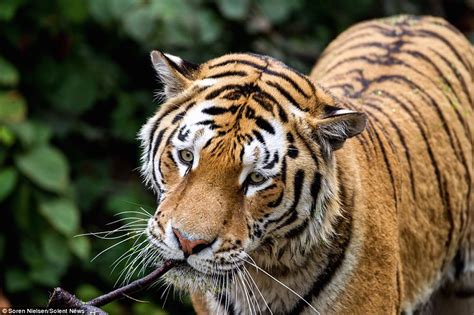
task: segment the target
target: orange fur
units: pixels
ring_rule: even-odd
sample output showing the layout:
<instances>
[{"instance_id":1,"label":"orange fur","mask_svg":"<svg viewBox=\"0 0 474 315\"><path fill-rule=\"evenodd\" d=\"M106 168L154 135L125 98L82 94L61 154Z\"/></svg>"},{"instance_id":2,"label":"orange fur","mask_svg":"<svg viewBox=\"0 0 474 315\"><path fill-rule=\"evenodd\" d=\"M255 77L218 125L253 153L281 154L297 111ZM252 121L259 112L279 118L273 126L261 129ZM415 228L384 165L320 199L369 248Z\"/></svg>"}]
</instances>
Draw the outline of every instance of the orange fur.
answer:
<instances>
[{"instance_id":1,"label":"orange fur","mask_svg":"<svg viewBox=\"0 0 474 315\"><path fill-rule=\"evenodd\" d=\"M434 291L447 282L471 284L465 266L473 263L472 224L472 111L474 54L470 43L444 20L430 17L401 16L358 24L342 34L328 47L308 78L269 57L247 54L230 54L195 67L176 57L153 52L152 61L165 84L166 102L142 129L144 173L146 180L158 193L161 201L149 228L150 239L158 245L162 256L189 263L170 273L168 281L191 292L196 311L200 314L224 311L248 313L257 307L270 307L274 313L311 313L313 308L325 314L396 314L415 311L424 305ZM239 274L245 264L258 289L248 284L255 294L254 302L247 304L236 275L230 285L217 275L228 264ZM169 230L177 229L191 240L205 241L207 254L194 253L183 257ZM293 289L293 293L255 269L244 259L249 259ZM178 159L183 148L195 154L191 165ZM248 182L252 171L264 176L263 184ZM203 263L205 259L215 261L213 266ZM294 294L304 296L310 307Z\"/></svg>"}]
</instances>

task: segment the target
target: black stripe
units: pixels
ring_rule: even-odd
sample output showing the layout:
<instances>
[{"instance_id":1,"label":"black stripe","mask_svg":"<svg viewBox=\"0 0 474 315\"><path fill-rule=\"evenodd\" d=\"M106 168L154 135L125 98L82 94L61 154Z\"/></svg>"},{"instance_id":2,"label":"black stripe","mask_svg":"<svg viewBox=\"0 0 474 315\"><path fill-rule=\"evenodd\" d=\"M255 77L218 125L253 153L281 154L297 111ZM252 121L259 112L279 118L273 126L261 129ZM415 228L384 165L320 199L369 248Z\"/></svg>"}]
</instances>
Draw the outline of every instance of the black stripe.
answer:
<instances>
[{"instance_id":1,"label":"black stripe","mask_svg":"<svg viewBox=\"0 0 474 315\"><path fill-rule=\"evenodd\" d=\"M289 210L284 213L278 218L269 220L264 224L264 229L270 224L279 222L289 215L284 222L279 224L276 228L272 230L272 232L280 229L290 224L296 220L298 215L297 208L299 201L301 197L303 185L304 184L305 174L304 170L298 169L294 177L294 195L293 202Z\"/></svg>"},{"instance_id":2,"label":"black stripe","mask_svg":"<svg viewBox=\"0 0 474 315\"><path fill-rule=\"evenodd\" d=\"M353 138L360 143L364 151L364 156L368 158L369 160L370 161L372 157L369 149L368 144L365 138L366 137L360 136L356 137ZM364 134L367 134L367 132L364 132Z\"/></svg>"},{"instance_id":3,"label":"black stripe","mask_svg":"<svg viewBox=\"0 0 474 315\"><path fill-rule=\"evenodd\" d=\"M228 84L217 89L211 92L205 96L205 100L209 100L217 97L221 94L226 91L232 91L232 93L238 93L245 97L249 97L251 96L254 101L261 106L261 108L273 114L272 110L273 106L277 107L280 118L283 122L287 122L288 118L285 112L277 100L270 94L262 90L258 85L252 84L236 85L238 84Z\"/></svg>"},{"instance_id":4,"label":"black stripe","mask_svg":"<svg viewBox=\"0 0 474 315\"><path fill-rule=\"evenodd\" d=\"M449 253L451 252L450 249L453 236L455 229L455 224L452 211L450 204L451 200L450 198L449 189L447 186L447 182L445 179L443 182L443 192L444 194L440 197L443 199L444 207L446 214L447 219L450 225L447 237L445 243L445 257L444 257L441 269L442 272L445 271L447 264L451 262Z\"/></svg>"},{"instance_id":5,"label":"black stripe","mask_svg":"<svg viewBox=\"0 0 474 315\"><path fill-rule=\"evenodd\" d=\"M442 126L449 139L450 145L457 157L459 154L458 150L455 147L452 134L446 119L438 104L436 100L430 95L420 86L411 80L402 75L383 75L370 80L365 79L363 76L358 79L364 86L362 90L357 92L357 94L361 94L367 90L369 86L373 83L382 83L386 81L406 84L412 89L416 89L419 93L419 94L426 102L430 107L434 109L442 123ZM357 72L356 70L348 71L350 72Z\"/></svg>"},{"instance_id":6,"label":"black stripe","mask_svg":"<svg viewBox=\"0 0 474 315\"><path fill-rule=\"evenodd\" d=\"M469 66L461 55L450 41L443 36L433 31L425 30L417 30L417 35L421 37L433 37L439 40L445 44L462 64L468 72L471 72L470 66Z\"/></svg>"},{"instance_id":7,"label":"black stripe","mask_svg":"<svg viewBox=\"0 0 474 315\"><path fill-rule=\"evenodd\" d=\"M185 126L184 126L180 128L178 133L178 137L177 137L179 140L184 142L187 138L190 132L190 130L185 128L187 127Z\"/></svg>"},{"instance_id":8,"label":"black stripe","mask_svg":"<svg viewBox=\"0 0 474 315\"><path fill-rule=\"evenodd\" d=\"M179 113L173 118L173 119L171 123L171 124L175 124L180 121L184 118L184 114L187 112L183 111Z\"/></svg>"},{"instance_id":9,"label":"black stripe","mask_svg":"<svg viewBox=\"0 0 474 315\"><path fill-rule=\"evenodd\" d=\"M295 146L291 144L292 145L289 145L287 153L290 158L294 159L298 157L299 151Z\"/></svg>"},{"instance_id":10,"label":"black stripe","mask_svg":"<svg viewBox=\"0 0 474 315\"><path fill-rule=\"evenodd\" d=\"M383 76L380 78L382 81L394 79L395 81L399 80L407 84L412 88L415 87L419 92L419 93L427 102L436 112L439 119L441 120L443 128L447 136L448 136L450 145L456 157L459 159L459 152L456 148L454 142L452 133L449 128L450 124L449 125L437 101L428 93L417 84L412 81L404 76L400 75L390 75L385 78ZM462 119L460 122L463 123ZM461 150L461 148L458 149Z\"/></svg>"},{"instance_id":11,"label":"black stripe","mask_svg":"<svg viewBox=\"0 0 474 315\"><path fill-rule=\"evenodd\" d=\"M291 206L288 211L286 211L279 217L275 219L271 219L265 222L264 225L264 229L266 229L270 224L274 223L279 222L284 218L290 214L296 213L296 208L299 202L301 195L304 178L304 170L299 169L295 174L294 179L294 197L293 202ZM277 230L280 227L276 227L273 231Z\"/></svg>"},{"instance_id":12,"label":"black stripe","mask_svg":"<svg viewBox=\"0 0 474 315\"><path fill-rule=\"evenodd\" d=\"M395 203L395 207L397 210L398 205L397 190L396 188L394 175L393 173L391 164L389 163L389 159L387 155L387 150L386 152L385 146L380 137L377 129L375 127L374 129L374 133L383 157L390 180L392 187L393 195L393 199ZM370 120L378 122L380 126L381 130L383 130L383 126L384 126L374 115L370 115L370 112L367 112L370 116ZM387 141L389 140L385 137Z\"/></svg>"},{"instance_id":13,"label":"black stripe","mask_svg":"<svg viewBox=\"0 0 474 315\"><path fill-rule=\"evenodd\" d=\"M266 74L279 77L280 78L281 78L290 84L295 90L301 94L306 98L309 98L311 95L306 94L295 81L293 81L290 77L285 74L268 69L265 69L264 72ZM306 78L306 83L311 87L312 85Z\"/></svg>"},{"instance_id":14,"label":"black stripe","mask_svg":"<svg viewBox=\"0 0 474 315\"><path fill-rule=\"evenodd\" d=\"M279 93L287 99L291 104L295 106L302 111L308 111L308 109L303 109L296 101L287 90L286 90L277 83L275 82L269 81L264 83L271 86L277 89Z\"/></svg>"},{"instance_id":15,"label":"black stripe","mask_svg":"<svg viewBox=\"0 0 474 315\"><path fill-rule=\"evenodd\" d=\"M160 156L158 167L158 171L160 174L163 183L166 184L161 168L161 163L163 160L161 157L164 153L163 151L161 156ZM178 129L178 127L176 127L170 134L167 139L166 142L165 146L169 145L170 142L172 138L176 133ZM157 153L158 145L156 148L156 152L154 152L153 159L154 160ZM153 173L155 169L153 166ZM155 179L157 178L155 177L154 177Z\"/></svg>"},{"instance_id":16,"label":"black stripe","mask_svg":"<svg viewBox=\"0 0 474 315\"><path fill-rule=\"evenodd\" d=\"M460 103L460 99L456 91L452 86L448 79L445 77L443 73L433 61L422 53L415 51L403 51L406 53L410 54L416 58L420 58L429 63L435 70L437 72L437 76L441 78L444 84L448 86L453 93L455 97L457 102ZM465 121L460 111L459 107L452 103L451 99L446 95L444 91L442 91L443 96L447 99L451 106L450 107L454 110L458 120L461 124L465 126ZM432 78L416 70L416 71L429 79L431 83L437 87L439 86L434 82ZM470 136L469 132L466 133Z\"/></svg>"},{"instance_id":17,"label":"black stripe","mask_svg":"<svg viewBox=\"0 0 474 315\"><path fill-rule=\"evenodd\" d=\"M243 146L241 146L241 150L239 155L241 163L242 161L243 163L243 157L245 153L245 147Z\"/></svg>"},{"instance_id":18,"label":"black stripe","mask_svg":"<svg viewBox=\"0 0 474 315\"><path fill-rule=\"evenodd\" d=\"M281 179L282 181L285 185L286 187L287 171L287 161L285 156L283 156L282 166L281 173Z\"/></svg>"},{"instance_id":19,"label":"black stripe","mask_svg":"<svg viewBox=\"0 0 474 315\"><path fill-rule=\"evenodd\" d=\"M411 156L410 151L406 143L405 138L400 128L396 125L388 114L384 112L382 108L377 104L365 101L364 104L374 109L387 119L392 127L395 131L398 137L403 148L402 150L405 154L409 169L410 183L413 195L416 199L416 187L414 177L414 173L413 168L411 162Z\"/></svg>"},{"instance_id":20,"label":"black stripe","mask_svg":"<svg viewBox=\"0 0 474 315\"><path fill-rule=\"evenodd\" d=\"M167 153L167 157L172 161L175 167L176 167L178 166L172 155L171 151L168 151Z\"/></svg>"},{"instance_id":21,"label":"black stripe","mask_svg":"<svg viewBox=\"0 0 474 315\"><path fill-rule=\"evenodd\" d=\"M442 184L442 176L440 170L433 153L432 148L427 135L425 131L422 127L420 122L412 113L410 109L406 106L404 102L400 100L396 97L388 92L384 91L383 90L383 94L395 102L403 108L410 116L415 123L425 143L432 167L433 167L437 181L438 188L440 197L445 207L446 207L444 199L440 196L444 196ZM412 107L417 112L416 106L408 99L404 97L406 100ZM423 117L418 113L421 119Z\"/></svg>"},{"instance_id":22,"label":"black stripe","mask_svg":"<svg viewBox=\"0 0 474 315\"><path fill-rule=\"evenodd\" d=\"M342 52L346 51L346 47L354 41L358 41L360 38L364 38L366 37L370 39L373 38L374 34L373 32L367 32L366 30L362 29L361 31L357 30L352 32L350 37L346 39L340 44L331 48L332 49L327 49L320 55L319 60L321 60L328 55L332 55L336 56L340 54ZM322 72L326 72L325 68Z\"/></svg>"},{"instance_id":23,"label":"black stripe","mask_svg":"<svg viewBox=\"0 0 474 315\"><path fill-rule=\"evenodd\" d=\"M260 93L255 93L253 94L252 95L252 100L253 100L266 111L271 112L273 111L273 104L269 104L271 103Z\"/></svg>"},{"instance_id":24,"label":"black stripe","mask_svg":"<svg viewBox=\"0 0 474 315\"><path fill-rule=\"evenodd\" d=\"M311 301L319 296L319 295L331 281L344 261L347 249L349 246L352 235L352 218L349 212L339 220L348 220L339 224L339 225L348 224L348 229L346 232L338 242L338 244L332 246L333 250L328 255L328 261L324 269L317 277L313 283L308 293L301 300L300 298L288 315L298 315L303 313L307 307L306 301L312 302Z\"/></svg>"},{"instance_id":25,"label":"black stripe","mask_svg":"<svg viewBox=\"0 0 474 315\"><path fill-rule=\"evenodd\" d=\"M303 137L297 129L296 132L296 134L303 144L304 146L311 156L316 166L316 168L319 168L319 161L317 155L313 151L311 147L307 141L306 138Z\"/></svg>"},{"instance_id":26,"label":"black stripe","mask_svg":"<svg viewBox=\"0 0 474 315\"><path fill-rule=\"evenodd\" d=\"M262 192L273 189L277 187L277 185L273 183L273 184L270 185L259 191Z\"/></svg>"},{"instance_id":27,"label":"black stripe","mask_svg":"<svg viewBox=\"0 0 474 315\"><path fill-rule=\"evenodd\" d=\"M273 157L272 161L264 166L263 165L263 169L272 169L277 162L279 161L279 157L278 152L275 152L273 156Z\"/></svg>"},{"instance_id":28,"label":"black stripe","mask_svg":"<svg viewBox=\"0 0 474 315\"><path fill-rule=\"evenodd\" d=\"M205 77L207 78L205 79L213 79L225 77L230 76L245 76L249 75L245 72L243 71L227 71L220 73Z\"/></svg>"},{"instance_id":29,"label":"black stripe","mask_svg":"<svg viewBox=\"0 0 474 315\"><path fill-rule=\"evenodd\" d=\"M291 132L288 132L287 135L287 139L289 143L294 143L294 138Z\"/></svg>"},{"instance_id":30,"label":"black stripe","mask_svg":"<svg viewBox=\"0 0 474 315\"><path fill-rule=\"evenodd\" d=\"M232 63L237 64L243 64L254 68L263 72L268 75L279 77L289 83L298 93L302 94L305 98L309 98L311 95L306 94L296 82L287 75L283 73L268 69L268 63L264 66L258 64L250 61L245 60L233 59L225 61L216 64L209 67L211 69L218 67L224 66ZM314 90L314 87L310 81L306 77L287 67L286 68L290 71L295 74L302 79L308 84L312 91Z\"/></svg>"},{"instance_id":31,"label":"black stripe","mask_svg":"<svg viewBox=\"0 0 474 315\"><path fill-rule=\"evenodd\" d=\"M211 107L203 109L202 112L202 113L210 115L219 115L224 114L230 111L228 110L230 109L222 107L218 107L214 106L216 107Z\"/></svg>"},{"instance_id":32,"label":"black stripe","mask_svg":"<svg viewBox=\"0 0 474 315\"><path fill-rule=\"evenodd\" d=\"M257 69L263 69L264 66L262 66L258 64L247 60L237 59L229 59L216 64L214 64L209 66L209 69L211 69L224 66L230 64L242 64L250 66Z\"/></svg>"},{"instance_id":33,"label":"black stripe","mask_svg":"<svg viewBox=\"0 0 474 315\"><path fill-rule=\"evenodd\" d=\"M317 202L319 196L321 185L322 176L319 172L315 172L312 183L310 189L310 191L312 199L312 204L311 208L310 213L311 218L314 218Z\"/></svg>"},{"instance_id":34,"label":"black stripe","mask_svg":"<svg viewBox=\"0 0 474 315\"><path fill-rule=\"evenodd\" d=\"M383 49L385 54L384 55L370 54L370 59L366 51L361 51L362 55L344 58L340 60L330 67L325 70L326 74L346 63L359 60L363 60L370 64L392 65L401 63L403 62L397 59L392 56L393 53L398 53L403 45L408 43L402 40L397 40L396 42L388 43L384 43L369 41L370 42L359 43L349 47L344 52L360 48L370 48L374 47Z\"/></svg>"},{"instance_id":35,"label":"black stripe","mask_svg":"<svg viewBox=\"0 0 474 315\"><path fill-rule=\"evenodd\" d=\"M153 150L150 150L151 156L150 154L149 160L148 162L152 164L152 176L156 186L159 187L155 170L154 163L154 157L156 156L158 148L160 144L164 134L166 132L167 128L164 128L159 132L156 140L153 147Z\"/></svg>"},{"instance_id":36,"label":"black stripe","mask_svg":"<svg viewBox=\"0 0 474 315\"><path fill-rule=\"evenodd\" d=\"M154 123L154 124L150 133L150 139L149 144L147 149L149 153L148 159L151 159L151 152L154 152L154 141L153 140L155 133L159 126L162 120L167 116L173 112L179 109L192 99L195 95L189 95L181 102L177 105L169 105L169 108L158 117ZM186 111L196 103L194 102L189 102L191 103L187 104L184 111ZM197 91L201 93L202 90Z\"/></svg>"},{"instance_id":37,"label":"black stripe","mask_svg":"<svg viewBox=\"0 0 474 315\"><path fill-rule=\"evenodd\" d=\"M265 141L263 137L259 131L255 130L253 130L253 134L254 134L257 140L258 141L263 144L265 144Z\"/></svg>"},{"instance_id":38,"label":"black stripe","mask_svg":"<svg viewBox=\"0 0 474 315\"><path fill-rule=\"evenodd\" d=\"M464 34L460 32L457 28L452 25L448 23L443 23L446 21L442 20L438 20L436 21L430 20L425 20L425 22L428 22L433 25L440 26L446 29L446 30L450 30L453 34L458 36L459 37L464 37Z\"/></svg>"},{"instance_id":39,"label":"black stripe","mask_svg":"<svg viewBox=\"0 0 474 315\"><path fill-rule=\"evenodd\" d=\"M287 232L285 233L284 237L288 239L294 238L300 236L302 232L304 232L308 226L308 225L310 221L308 218L305 218L302 223L293 228Z\"/></svg>"},{"instance_id":40,"label":"black stripe","mask_svg":"<svg viewBox=\"0 0 474 315\"><path fill-rule=\"evenodd\" d=\"M435 54L440 58L442 59L444 63L448 66L462 86L462 89L464 93L468 99L470 104L473 104L472 100L470 92L469 92L465 81L463 76L459 73L459 70L455 68L451 62L444 56L435 50L431 48L429 48L431 52Z\"/></svg>"},{"instance_id":41,"label":"black stripe","mask_svg":"<svg viewBox=\"0 0 474 315\"><path fill-rule=\"evenodd\" d=\"M271 124L264 119L265 118L259 117L255 117L256 125L267 132L271 134L275 134L275 131Z\"/></svg>"},{"instance_id":42,"label":"black stripe","mask_svg":"<svg viewBox=\"0 0 474 315\"><path fill-rule=\"evenodd\" d=\"M288 122L288 118L286 113L285 111L277 100L270 94L260 89L257 93L253 95L252 99L258 103L263 107L265 108L263 104L266 100L269 100L273 105L277 107L278 111L278 114L280 118L284 123Z\"/></svg>"},{"instance_id":43,"label":"black stripe","mask_svg":"<svg viewBox=\"0 0 474 315\"><path fill-rule=\"evenodd\" d=\"M321 186L321 175L319 172L315 172L312 183L310 189L311 196L312 198L312 202L310 212L310 218L313 219L315 214L318 199ZM305 231L311 219L305 218L303 222L286 233L285 236L287 238L292 238L299 237L301 233Z\"/></svg>"},{"instance_id":44,"label":"black stripe","mask_svg":"<svg viewBox=\"0 0 474 315\"><path fill-rule=\"evenodd\" d=\"M228 84L223 86L222 86L206 95L205 98L207 100L213 99L220 95L222 93L226 91L235 90L237 89L238 91L241 87L242 86L235 84Z\"/></svg>"},{"instance_id":45,"label":"black stripe","mask_svg":"<svg viewBox=\"0 0 474 315\"><path fill-rule=\"evenodd\" d=\"M283 199L284 195L284 191L281 191L281 192L276 200L273 201L268 203L267 206L271 208L275 208L279 206L281 203Z\"/></svg>"}]
</instances>

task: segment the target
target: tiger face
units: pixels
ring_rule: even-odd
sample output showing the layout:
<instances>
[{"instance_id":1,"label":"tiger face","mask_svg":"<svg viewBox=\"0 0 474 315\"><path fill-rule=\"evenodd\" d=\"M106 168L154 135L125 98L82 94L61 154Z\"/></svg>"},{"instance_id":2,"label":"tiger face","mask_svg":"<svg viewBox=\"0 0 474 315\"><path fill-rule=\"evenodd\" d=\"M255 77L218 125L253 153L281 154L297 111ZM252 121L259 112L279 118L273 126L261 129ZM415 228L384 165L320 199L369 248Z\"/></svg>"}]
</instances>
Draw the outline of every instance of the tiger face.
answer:
<instances>
[{"instance_id":1,"label":"tiger face","mask_svg":"<svg viewBox=\"0 0 474 315\"><path fill-rule=\"evenodd\" d=\"M140 133L143 148L142 171L146 181L158 195L158 208L148 224L147 234L150 242L155 245L162 259L182 262L167 275L167 280L183 289L209 291L219 276L232 276L244 263L255 259L269 267L276 262L294 264L298 252L303 260L305 248L310 248L312 243L324 241L330 231L322 228L337 217L337 189L332 152L340 148L345 140L359 133L365 128L366 118L364 114L342 108L339 101L304 76L271 58L252 54L234 54L221 57L196 66L177 57L153 51L150 57L159 77L163 81L165 102L156 113L143 127Z\"/></svg>"}]
</instances>

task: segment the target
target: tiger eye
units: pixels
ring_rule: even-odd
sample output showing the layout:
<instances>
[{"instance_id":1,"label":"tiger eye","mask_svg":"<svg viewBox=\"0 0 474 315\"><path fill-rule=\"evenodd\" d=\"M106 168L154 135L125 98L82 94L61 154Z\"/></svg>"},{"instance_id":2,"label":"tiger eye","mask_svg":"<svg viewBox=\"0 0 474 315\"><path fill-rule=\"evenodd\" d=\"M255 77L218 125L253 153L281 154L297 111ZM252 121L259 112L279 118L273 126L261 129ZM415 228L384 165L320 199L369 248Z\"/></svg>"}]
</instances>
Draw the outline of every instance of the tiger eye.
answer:
<instances>
[{"instance_id":1,"label":"tiger eye","mask_svg":"<svg viewBox=\"0 0 474 315\"><path fill-rule=\"evenodd\" d=\"M194 156L192 152L188 150L184 149L179 151L179 156L183 163L190 164L191 164L194 158Z\"/></svg>"},{"instance_id":2,"label":"tiger eye","mask_svg":"<svg viewBox=\"0 0 474 315\"><path fill-rule=\"evenodd\" d=\"M265 177L261 174L257 172L253 172L249 174L249 179L252 184L257 184L262 183L265 179Z\"/></svg>"}]
</instances>

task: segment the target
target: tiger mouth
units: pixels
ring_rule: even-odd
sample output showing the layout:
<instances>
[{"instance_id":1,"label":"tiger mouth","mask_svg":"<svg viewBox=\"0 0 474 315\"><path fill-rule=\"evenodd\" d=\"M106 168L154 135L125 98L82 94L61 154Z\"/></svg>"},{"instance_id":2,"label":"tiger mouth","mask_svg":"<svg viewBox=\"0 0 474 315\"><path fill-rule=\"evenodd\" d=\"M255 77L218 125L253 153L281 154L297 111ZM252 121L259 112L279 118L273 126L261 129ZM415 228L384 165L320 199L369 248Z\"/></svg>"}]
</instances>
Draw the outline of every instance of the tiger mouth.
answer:
<instances>
[{"instance_id":1,"label":"tiger mouth","mask_svg":"<svg viewBox=\"0 0 474 315\"><path fill-rule=\"evenodd\" d=\"M205 292L210 292L217 294L228 288L227 284L224 288L218 284L225 282L229 284L233 282L235 275L239 272L235 271L220 272L216 271L211 273L205 273L195 268L184 261L178 261L176 266L173 267L169 272L164 275L164 279L168 282L172 284L178 289L194 292L196 291Z\"/></svg>"},{"instance_id":2,"label":"tiger mouth","mask_svg":"<svg viewBox=\"0 0 474 315\"><path fill-rule=\"evenodd\" d=\"M211 263L209 261L205 266L197 264L193 264L188 261L188 259L183 260L177 260L173 261L176 267L185 273L188 273L192 275L199 275L203 277L215 278L216 277L232 277L232 275L240 271L242 264L238 264L234 263L230 268L227 264L222 264L212 263L212 267L207 265Z\"/></svg>"},{"instance_id":3,"label":"tiger mouth","mask_svg":"<svg viewBox=\"0 0 474 315\"><path fill-rule=\"evenodd\" d=\"M172 262L175 267L173 269L182 271L184 276L187 273L191 274L195 276L198 275L202 277L228 277L239 271L243 264L237 261L229 262L224 262L218 259L213 260L205 259L207 260L194 259L194 255L193 255L182 258L177 258L165 244L147 230L148 241L162 254L166 252L168 254L162 255L160 260L168 260Z\"/></svg>"},{"instance_id":4,"label":"tiger mouth","mask_svg":"<svg viewBox=\"0 0 474 315\"><path fill-rule=\"evenodd\" d=\"M193 276L197 276L198 275L204 277L208 277L210 278L218 276L230 276L238 270L240 268L236 268L227 270L213 270L209 272L206 272L202 270L200 270L191 265L185 261L176 261L178 262L173 262L174 266L174 269L179 271L183 273L183 274L187 274L187 273Z\"/></svg>"}]
</instances>

